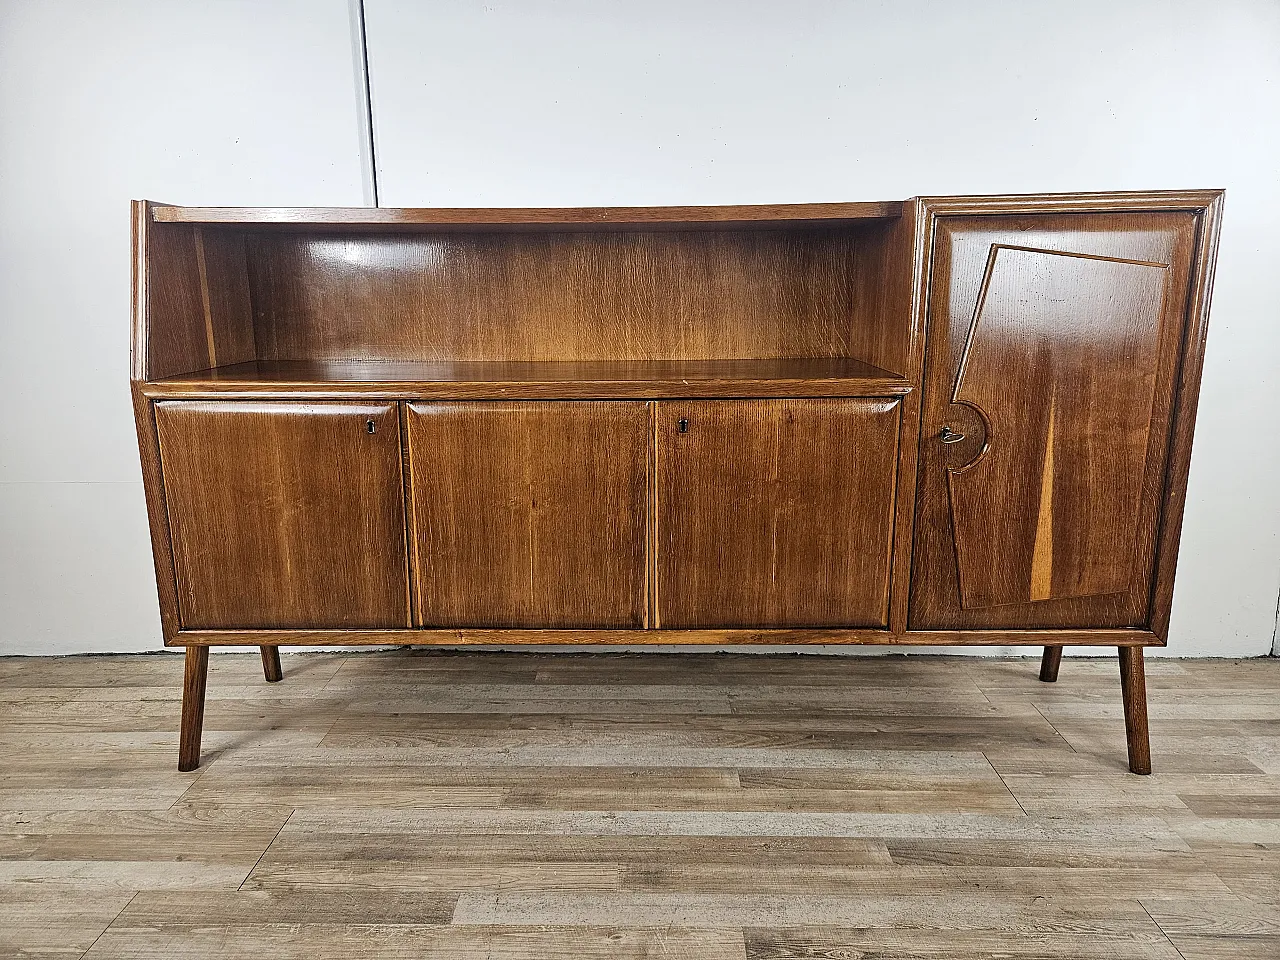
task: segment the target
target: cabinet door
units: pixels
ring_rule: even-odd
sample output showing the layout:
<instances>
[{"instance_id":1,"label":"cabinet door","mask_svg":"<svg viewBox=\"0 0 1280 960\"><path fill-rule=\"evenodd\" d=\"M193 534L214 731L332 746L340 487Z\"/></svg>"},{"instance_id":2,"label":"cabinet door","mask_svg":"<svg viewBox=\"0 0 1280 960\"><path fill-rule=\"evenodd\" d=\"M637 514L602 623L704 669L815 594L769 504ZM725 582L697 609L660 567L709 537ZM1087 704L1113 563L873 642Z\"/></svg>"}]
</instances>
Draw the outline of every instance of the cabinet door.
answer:
<instances>
[{"instance_id":1,"label":"cabinet door","mask_svg":"<svg viewBox=\"0 0 1280 960\"><path fill-rule=\"evenodd\" d=\"M656 492L656 601L659 627L884 627L886 623L900 403L889 399L795 399L662 402L658 404Z\"/></svg>"},{"instance_id":2,"label":"cabinet door","mask_svg":"<svg viewBox=\"0 0 1280 960\"><path fill-rule=\"evenodd\" d=\"M646 624L645 555L650 414L646 402L610 401L418 402L408 405L412 543L417 624L425 627L630 628Z\"/></svg>"},{"instance_id":3,"label":"cabinet door","mask_svg":"<svg viewBox=\"0 0 1280 960\"><path fill-rule=\"evenodd\" d=\"M1193 214L1172 213L939 218L934 242L909 622L912 629L1125 627L1146 625L1173 400L1182 341L1195 225Z\"/></svg>"},{"instance_id":4,"label":"cabinet door","mask_svg":"<svg viewBox=\"0 0 1280 960\"><path fill-rule=\"evenodd\" d=\"M408 626L407 569L398 413L396 404L220 401L171 401L155 405L163 478L176 569L181 624L185 628L367 628Z\"/></svg>"}]
</instances>

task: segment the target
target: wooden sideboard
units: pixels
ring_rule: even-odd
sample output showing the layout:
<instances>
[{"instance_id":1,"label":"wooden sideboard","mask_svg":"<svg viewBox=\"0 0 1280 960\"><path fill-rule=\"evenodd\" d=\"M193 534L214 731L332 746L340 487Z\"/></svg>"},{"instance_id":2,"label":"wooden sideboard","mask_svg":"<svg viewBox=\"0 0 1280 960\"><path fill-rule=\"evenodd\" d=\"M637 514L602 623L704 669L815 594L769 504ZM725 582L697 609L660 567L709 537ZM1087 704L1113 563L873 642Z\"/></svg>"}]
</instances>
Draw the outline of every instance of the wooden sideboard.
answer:
<instances>
[{"instance_id":1,"label":"wooden sideboard","mask_svg":"<svg viewBox=\"0 0 1280 960\"><path fill-rule=\"evenodd\" d=\"M913 199L903 202L717 207L544 209L308 209L190 208L135 201L132 383L165 643L187 648L179 769L198 766L209 646L259 645L268 680L280 680L280 644L1014 644L1044 646L1041 679L1054 680L1064 644L1118 647L1132 771L1150 772L1142 648L1166 642L1222 202L1220 190Z\"/></svg>"}]
</instances>

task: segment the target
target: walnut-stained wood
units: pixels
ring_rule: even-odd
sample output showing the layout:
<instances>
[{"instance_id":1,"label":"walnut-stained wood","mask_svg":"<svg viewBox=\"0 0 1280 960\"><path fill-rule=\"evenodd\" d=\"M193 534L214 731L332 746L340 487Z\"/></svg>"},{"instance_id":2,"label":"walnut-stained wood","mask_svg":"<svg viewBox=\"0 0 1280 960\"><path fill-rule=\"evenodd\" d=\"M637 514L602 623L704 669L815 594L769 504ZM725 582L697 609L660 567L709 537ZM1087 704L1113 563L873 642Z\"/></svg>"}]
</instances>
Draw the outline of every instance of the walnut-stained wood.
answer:
<instances>
[{"instance_id":1,"label":"walnut-stained wood","mask_svg":"<svg viewBox=\"0 0 1280 960\"><path fill-rule=\"evenodd\" d=\"M184 772L193 770L199 767L206 694L206 688L209 647L188 647L186 651L179 736L179 749L178 770Z\"/></svg>"},{"instance_id":2,"label":"walnut-stained wood","mask_svg":"<svg viewBox=\"0 0 1280 960\"><path fill-rule=\"evenodd\" d=\"M131 396L139 448L141 469L148 519L162 633L166 643L174 638L181 626L178 605L174 563L161 468L159 443L153 404L143 393L141 382L131 381Z\"/></svg>"},{"instance_id":3,"label":"walnut-stained wood","mask_svg":"<svg viewBox=\"0 0 1280 960\"><path fill-rule=\"evenodd\" d=\"M261 645L260 650L265 680L270 683L281 682L283 675L278 646L270 645Z\"/></svg>"},{"instance_id":4,"label":"walnut-stained wood","mask_svg":"<svg viewBox=\"0 0 1280 960\"><path fill-rule=\"evenodd\" d=\"M729 397L882 396L910 393L912 382L862 361L845 358L779 358L771 359L643 361L254 361L188 374L145 385L142 392L151 397L289 398L446 399L585 399Z\"/></svg>"},{"instance_id":5,"label":"walnut-stained wood","mask_svg":"<svg viewBox=\"0 0 1280 960\"><path fill-rule=\"evenodd\" d=\"M820 400L661 401L657 404L656 485L656 621L665 628L812 626L881 627L886 625L899 416L897 400Z\"/></svg>"},{"instance_id":6,"label":"walnut-stained wood","mask_svg":"<svg viewBox=\"0 0 1280 960\"><path fill-rule=\"evenodd\" d=\"M398 414L395 404L274 402L166 401L155 406L182 625L187 628L274 627L407 627L408 613L403 491Z\"/></svg>"},{"instance_id":7,"label":"walnut-stained wood","mask_svg":"<svg viewBox=\"0 0 1280 960\"><path fill-rule=\"evenodd\" d=\"M305 629L182 630L166 645L257 646L264 644L296 644L314 646L401 645L448 646L493 645L539 645L592 646L660 644L683 645L817 645L830 644L951 646L962 645L993 646L1015 643L1034 646L1049 644L1083 646L1160 646L1161 639L1146 629L1027 630L1011 636L1008 631L916 631L903 636L878 628L774 628L554 629L480 628L465 627L448 629L427 628L358 630L352 629L309 630Z\"/></svg>"},{"instance_id":8,"label":"walnut-stained wood","mask_svg":"<svg viewBox=\"0 0 1280 960\"><path fill-rule=\"evenodd\" d=\"M134 282L143 284L140 308L135 311L135 379L158 379L251 360L257 356L249 287L244 234L196 225L146 224L141 211L135 211L135 240L145 251L141 274Z\"/></svg>"},{"instance_id":9,"label":"walnut-stained wood","mask_svg":"<svg viewBox=\"0 0 1280 960\"><path fill-rule=\"evenodd\" d=\"M666 228L678 230L721 229L766 229L777 222L815 225L899 216L902 202L865 202L694 206L551 208L270 208L186 207L161 204L152 204L151 215L156 222L183 222L315 227L324 225L428 228L441 229L456 225L468 230L489 226L505 230L521 227L558 230L638 227L643 229Z\"/></svg>"},{"instance_id":10,"label":"walnut-stained wood","mask_svg":"<svg viewBox=\"0 0 1280 960\"><path fill-rule=\"evenodd\" d=\"M1044 671L1054 673L1063 645L1122 646L1133 761L1142 663L1132 651L1166 639L1222 199L1219 190L911 199L905 203L536 210L339 210L134 207L134 325L130 369L165 641L168 646L258 645L270 681L280 644L787 643L1027 644L1045 647ZM419 444L400 423L439 410L449 429ZM557 430L551 410L591 410L579 436ZM356 438L344 423L351 413L375 428Z\"/></svg>"},{"instance_id":11,"label":"walnut-stained wood","mask_svg":"<svg viewBox=\"0 0 1280 960\"><path fill-rule=\"evenodd\" d=\"M913 629L1144 626L1148 616L1169 429L1183 330L1196 220L1190 213L941 218L936 231L928 359L923 402L910 625Z\"/></svg>"},{"instance_id":12,"label":"walnut-stained wood","mask_svg":"<svg viewBox=\"0 0 1280 960\"><path fill-rule=\"evenodd\" d=\"M985 444L979 459L947 474L963 605L966 609L1125 592L1131 582L1143 468L1149 442L1160 347L1160 322L1168 265L993 245L952 401L973 407L984 420ZM1040 494L1034 509L1025 509L1026 491Z\"/></svg>"},{"instance_id":13,"label":"walnut-stained wood","mask_svg":"<svg viewBox=\"0 0 1280 960\"><path fill-rule=\"evenodd\" d=\"M416 593L416 622L421 626L522 627L640 627L646 624L646 540L651 427L649 405L638 401L522 402L407 404L411 544Z\"/></svg>"},{"instance_id":14,"label":"walnut-stained wood","mask_svg":"<svg viewBox=\"0 0 1280 960\"><path fill-rule=\"evenodd\" d=\"M1152 773L1148 720L1147 696L1143 650L1139 647L1123 647L1118 650L1129 762L1129 768L1132 773L1146 775Z\"/></svg>"},{"instance_id":15,"label":"walnut-stained wood","mask_svg":"<svg viewBox=\"0 0 1280 960\"><path fill-rule=\"evenodd\" d=\"M609 361L849 356L851 330L862 321L862 291L854 279L855 263L874 254L858 228L805 230L597 233L356 234L258 233L248 239L259 360L526 361Z\"/></svg>"},{"instance_id":16,"label":"walnut-stained wood","mask_svg":"<svg viewBox=\"0 0 1280 960\"><path fill-rule=\"evenodd\" d=\"M1064 647L1060 645L1046 645L1043 650L1039 678L1042 682L1051 683L1057 681Z\"/></svg>"},{"instance_id":17,"label":"walnut-stained wood","mask_svg":"<svg viewBox=\"0 0 1280 960\"><path fill-rule=\"evenodd\" d=\"M1187 310L1187 323L1165 475L1164 501L1156 558L1156 573L1152 593L1150 625L1159 636L1167 637L1190 466L1191 455L1208 329L1210 303L1225 196L1219 190L1208 195L1196 215L1198 223L1190 293Z\"/></svg>"}]
</instances>

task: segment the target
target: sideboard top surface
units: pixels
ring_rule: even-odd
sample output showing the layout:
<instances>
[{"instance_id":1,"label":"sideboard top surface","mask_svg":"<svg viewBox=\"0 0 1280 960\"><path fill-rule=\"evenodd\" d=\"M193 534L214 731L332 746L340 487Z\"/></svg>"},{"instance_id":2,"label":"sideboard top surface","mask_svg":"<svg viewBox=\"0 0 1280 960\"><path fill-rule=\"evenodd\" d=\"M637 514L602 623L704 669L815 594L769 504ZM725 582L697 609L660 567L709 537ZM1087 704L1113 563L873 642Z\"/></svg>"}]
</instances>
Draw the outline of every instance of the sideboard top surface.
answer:
<instances>
[{"instance_id":1,"label":"sideboard top surface","mask_svg":"<svg viewBox=\"0 0 1280 960\"><path fill-rule=\"evenodd\" d=\"M776 228L784 226L837 226L849 221L899 218L903 214L904 201L866 202L693 206L522 208L452 208L290 207L270 208L230 207L188 207L151 203L152 220L159 223L192 223L249 226L374 228L379 229L402 227L433 229L498 230L545 229L567 230L616 229L685 229Z\"/></svg>"}]
</instances>

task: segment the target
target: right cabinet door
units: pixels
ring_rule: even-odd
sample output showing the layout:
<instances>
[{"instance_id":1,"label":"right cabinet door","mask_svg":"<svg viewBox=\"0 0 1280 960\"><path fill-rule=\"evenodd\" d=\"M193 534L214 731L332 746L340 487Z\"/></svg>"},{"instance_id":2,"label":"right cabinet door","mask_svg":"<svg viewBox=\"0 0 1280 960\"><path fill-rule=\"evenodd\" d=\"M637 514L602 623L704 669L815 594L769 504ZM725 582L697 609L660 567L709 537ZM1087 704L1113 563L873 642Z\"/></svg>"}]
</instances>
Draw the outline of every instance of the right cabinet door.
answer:
<instances>
[{"instance_id":1,"label":"right cabinet door","mask_svg":"<svg viewBox=\"0 0 1280 960\"><path fill-rule=\"evenodd\" d=\"M1136 627L1146 625L1164 486L1165 463L1183 336L1196 224L1194 214L1179 212L940 217L934 235L909 617L910 629L979 629Z\"/></svg>"},{"instance_id":2,"label":"right cabinet door","mask_svg":"<svg viewBox=\"0 0 1280 960\"><path fill-rule=\"evenodd\" d=\"M666 400L657 404L655 582L656 625L665 628L861 627L882 628L886 625L900 405L897 399Z\"/></svg>"}]
</instances>

